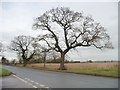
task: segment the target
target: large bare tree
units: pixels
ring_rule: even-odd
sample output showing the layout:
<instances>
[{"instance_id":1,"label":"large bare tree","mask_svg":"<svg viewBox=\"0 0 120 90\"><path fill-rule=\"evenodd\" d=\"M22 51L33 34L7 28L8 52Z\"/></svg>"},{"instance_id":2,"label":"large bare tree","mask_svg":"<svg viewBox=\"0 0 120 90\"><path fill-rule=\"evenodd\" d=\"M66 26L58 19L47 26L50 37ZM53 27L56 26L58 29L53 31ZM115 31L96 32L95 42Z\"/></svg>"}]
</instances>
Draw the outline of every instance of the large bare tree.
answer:
<instances>
[{"instance_id":1,"label":"large bare tree","mask_svg":"<svg viewBox=\"0 0 120 90\"><path fill-rule=\"evenodd\" d=\"M45 41L48 46L52 49L58 52L60 52L61 56L60 70L64 70L65 69L64 62L66 53L72 49L74 49L78 47L88 47L92 46L99 49L108 48L113 48L112 44L110 41L110 37L107 33L105 28L99 23L96 23L91 16L86 16L82 13L74 11L69 8L63 7L58 7L56 8L55 8L45 12L44 14L40 16L35 19L35 24L34 22L33 28L36 29L44 30L42 35L39 36L40 40L41 40Z\"/></svg>"},{"instance_id":2,"label":"large bare tree","mask_svg":"<svg viewBox=\"0 0 120 90\"><path fill-rule=\"evenodd\" d=\"M30 36L27 36L21 35L16 37L15 37L13 41L11 41L10 49L17 52L17 56L18 54L20 58L21 57L23 61L24 65L25 66L26 66L29 60L32 59L32 58L34 55L36 51L37 47L37 43L36 43L34 38Z\"/></svg>"}]
</instances>

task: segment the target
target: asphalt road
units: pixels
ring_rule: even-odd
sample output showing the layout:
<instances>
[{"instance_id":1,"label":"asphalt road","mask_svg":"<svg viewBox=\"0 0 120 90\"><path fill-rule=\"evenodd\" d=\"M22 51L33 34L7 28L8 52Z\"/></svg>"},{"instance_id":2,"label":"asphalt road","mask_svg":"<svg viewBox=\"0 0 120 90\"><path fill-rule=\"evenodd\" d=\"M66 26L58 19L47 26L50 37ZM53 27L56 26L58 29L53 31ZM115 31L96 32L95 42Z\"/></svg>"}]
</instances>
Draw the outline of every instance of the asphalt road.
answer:
<instances>
[{"instance_id":1,"label":"asphalt road","mask_svg":"<svg viewBox=\"0 0 120 90\"><path fill-rule=\"evenodd\" d=\"M25 83L11 75L12 76L3 77L2 80L2 88L35 88L31 86L33 85L30 85L26 83Z\"/></svg>"},{"instance_id":2,"label":"asphalt road","mask_svg":"<svg viewBox=\"0 0 120 90\"><path fill-rule=\"evenodd\" d=\"M6 66L2 66L2 67L7 69L11 71L16 74L16 76L28 81L31 82L37 86L37 84L41 85L41 87L52 88L118 88L118 79L116 78L101 77L86 75L82 75L67 73L58 72L48 71L37 70L28 68L20 67Z\"/></svg>"}]
</instances>

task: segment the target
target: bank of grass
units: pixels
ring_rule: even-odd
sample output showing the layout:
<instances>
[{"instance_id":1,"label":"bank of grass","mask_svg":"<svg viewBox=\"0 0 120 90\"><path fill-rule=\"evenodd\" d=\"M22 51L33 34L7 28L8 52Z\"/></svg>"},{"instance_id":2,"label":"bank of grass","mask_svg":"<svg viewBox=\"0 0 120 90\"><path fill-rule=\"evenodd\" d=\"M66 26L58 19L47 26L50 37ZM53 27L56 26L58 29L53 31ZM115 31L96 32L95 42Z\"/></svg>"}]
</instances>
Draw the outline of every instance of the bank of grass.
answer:
<instances>
[{"instance_id":1,"label":"bank of grass","mask_svg":"<svg viewBox=\"0 0 120 90\"><path fill-rule=\"evenodd\" d=\"M0 68L0 76L8 76L12 73L10 71L3 68Z\"/></svg>"},{"instance_id":2,"label":"bank of grass","mask_svg":"<svg viewBox=\"0 0 120 90\"><path fill-rule=\"evenodd\" d=\"M81 74L92 75L99 76L114 77L120 77L120 69L118 69L118 63L116 62L109 62L107 63L74 63L70 64L72 63L65 64L65 65L67 69L68 70L65 70L61 71L63 70L58 70L59 66L59 64L52 64L54 63L50 64L46 64L46 68L43 67L43 64L29 64L25 67L41 70L45 70L56 71L63 72L72 73ZM20 66L23 66L18 64L17 66L22 67Z\"/></svg>"}]
</instances>

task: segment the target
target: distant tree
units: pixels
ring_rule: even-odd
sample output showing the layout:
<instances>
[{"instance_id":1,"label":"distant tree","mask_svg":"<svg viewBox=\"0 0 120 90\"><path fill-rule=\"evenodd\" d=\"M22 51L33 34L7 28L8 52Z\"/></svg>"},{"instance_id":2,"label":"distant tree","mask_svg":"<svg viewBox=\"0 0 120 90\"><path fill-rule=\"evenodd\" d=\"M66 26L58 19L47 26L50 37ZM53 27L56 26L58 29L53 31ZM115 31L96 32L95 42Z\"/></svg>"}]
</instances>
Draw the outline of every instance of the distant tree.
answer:
<instances>
[{"instance_id":1,"label":"distant tree","mask_svg":"<svg viewBox=\"0 0 120 90\"><path fill-rule=\"evenodd\" d=\"M71 63L80 63L80 61L74 61Z\"/></svg>"},{"instance_id":2,"label":"distant tree","mask_svg":"<svg viewBox=\"0 0 120 90\"><path fill-rule=\"evenodd\" d=\"M2 64L5 64L6 63L6 59L7 58L3 57L1 59Z\"/></svg>"},{"instance_id":3,"label":"distant tree","mask_svg":"<svg viewBox=\"0 0 120 90\"><path fill-rule=\"evenodd\" d=\"M93 63L93 61L91 60L86 61L89 63Z\"/></svg>"},{"instance_id":4,"label":"distant tree","mask_svg":"<svg viewBox=\"0 0 120 90\"><path fill-rule=\"evenodd\" d=\"M43 34L45 35L41 35L39 36L40 40L41 40L45 41L48 46L49 47L54 50L58 52L60 52L61 56L60 68L58 69L62 70L66 69L64 65L64 62L66 53L72 49L74 49L78 47L87 47L94 46L94 47L99 49L108 48L113 48L112 44L110 41L110 37L107 33L105 28L99 23L96 23L93 19L93 18L89 16L85 16L81 13L77 12L65 7L57 7L57 8L47 11L42 15L36 18L35 22L33 26L33 28L37 29L44 30L47 32Z\"/></svg>"},{"instance_id":5,"label":"distant tree","mask_svg":"<svg viewBox=\"0 0 120 90\"><path fill-rule=\"evenodd\" d=\"M15 37L13 41L11 41L10 49L17 52L17 53L22 60L24 65L25 67L31 58L32 60L32 56L33 57L35 53L37 48L37 44L35 40L36 39L30 36L26 36L23 35Z\"/></svg>"},{"instance_id":6,"label":"distant tree","mask_svg":"<svg viewBox=\"0 0 120 90\"><path fill-rule=\"evenodd\" d=\"M9 64L9 60L8 60L4 57L2 56L1 60L2 64Z\"/></svg>"}]
</instances>

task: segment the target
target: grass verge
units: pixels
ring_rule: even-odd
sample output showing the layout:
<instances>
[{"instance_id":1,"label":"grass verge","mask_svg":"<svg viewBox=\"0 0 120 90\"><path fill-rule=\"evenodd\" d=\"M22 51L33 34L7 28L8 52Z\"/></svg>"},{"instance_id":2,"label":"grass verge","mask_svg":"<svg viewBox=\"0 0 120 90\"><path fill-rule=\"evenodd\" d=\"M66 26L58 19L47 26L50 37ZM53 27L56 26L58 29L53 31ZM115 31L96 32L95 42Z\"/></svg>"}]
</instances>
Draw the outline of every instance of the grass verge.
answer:
<instances>
[{"instance_id":1,"label":"grass verge","mask_svg":"<svg viewBox=\"0 0 120 90\"><path fill-rule=\"evenodd\" d=\"M116 70L112 70L102 69L84 69L86 70L82 69L70 69L72 70L67 70L67 72L75 73L80 74L92 75L96 76L100 76L113 77L119 77L120 75L120 71Z\"/></svg>"},{"instance_id":2,"label":"grass verge","mask_svg":"<svg viewBox=\"0 0 120 90\"><path fill-rule=\"evenodd\" d=\"M0 68L0 76L6 76L11 75L11 72L10 71L3 68Z\"/></svg>"},{"instance_id":3,"label":"grass verge","mask_svg":"<svg viewBox=\"0 0 120 90\"><path fill-rule=\"evenodd\" d=\"M108 77L112 77L116 78L120 77L120 69L119 71L117 70L106 70L102 69L104 70L100 69L73 69L61 70L55 69L43 68L31 67L27 67L29 68L41 70L45 70L52 71L61 72L72 73L77 74L90 75L99 76Z\"/></svg>"}]
</instances>

